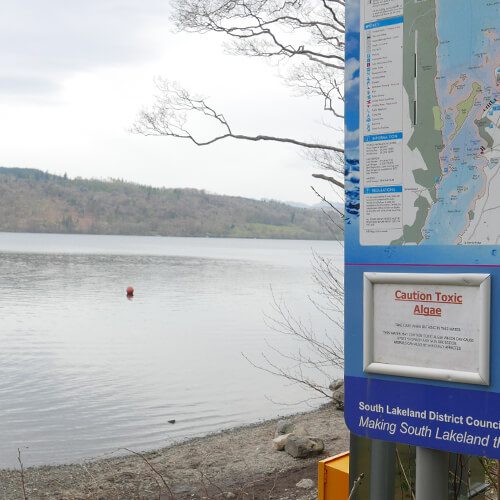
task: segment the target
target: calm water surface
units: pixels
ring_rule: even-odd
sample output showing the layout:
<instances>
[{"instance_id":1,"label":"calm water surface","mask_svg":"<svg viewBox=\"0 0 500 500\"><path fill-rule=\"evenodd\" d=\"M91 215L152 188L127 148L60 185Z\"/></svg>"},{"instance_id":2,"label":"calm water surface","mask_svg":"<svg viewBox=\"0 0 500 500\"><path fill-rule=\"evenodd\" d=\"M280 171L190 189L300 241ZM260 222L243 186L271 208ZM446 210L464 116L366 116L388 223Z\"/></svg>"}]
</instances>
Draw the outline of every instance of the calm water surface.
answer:
<instances>
[{"instance_id":1,"label":"calm water surface","mask_svg":"<svg viewBox=\"0 0 500 500\"><path fill-rule=\"evenodd\" d=\"M16 467L17 447L21 448L25 465L72 462L122 451L124 447L140 450L157 448L185 438L308 408L307 403L288 406L308 396L300 388L253 368L241 353L257 361L262 351L272 356L267 341L287 353L295 348L293 340L276 334L265 325L264 314L271 312L272 291L319 331L333 328L309 303L306 296L315 291L311 278L312 250L342 262L342 249L334 242L141 237L14 234L0 234L0 467ZM135 299L127 300L124 291L129 284L136 288Z\"/></svg>"}]
</instances>

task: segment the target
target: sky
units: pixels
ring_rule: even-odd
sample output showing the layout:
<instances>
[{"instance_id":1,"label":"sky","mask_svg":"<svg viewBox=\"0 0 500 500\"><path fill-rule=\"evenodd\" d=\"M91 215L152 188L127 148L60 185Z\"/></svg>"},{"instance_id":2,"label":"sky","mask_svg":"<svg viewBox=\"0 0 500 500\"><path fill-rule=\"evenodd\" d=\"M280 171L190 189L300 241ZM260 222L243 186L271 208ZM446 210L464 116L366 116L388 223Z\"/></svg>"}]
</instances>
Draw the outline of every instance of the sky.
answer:
<instances>
[{"instance_id":1,"label":"sky","mask_svg":"<svg viewBox=\"0 0 500 500\"><path fill-rule=\"evenodd\" d=\"M250 134L274 134L309 140L331 140L336 133L321 124L322 101L298 96L278 76L279 69L263 60L225 54L223 39L214 34L203 35L176 32L170 20L169 0L3 0L0 25L0 166L37 168L69 177L117 178L154 186L199 188L215 193L313 204L319 201L309 186L314 185L327 195L332 194L325 182L312 179L313 167L296 146L269 143L250 143L231 139L201 148L182 140L165 137L148 137L132 134L130 130L139 111L153 102L155 77L164 77L204 97L230 121L235 132Z\"/></svg>"}]
</instances>

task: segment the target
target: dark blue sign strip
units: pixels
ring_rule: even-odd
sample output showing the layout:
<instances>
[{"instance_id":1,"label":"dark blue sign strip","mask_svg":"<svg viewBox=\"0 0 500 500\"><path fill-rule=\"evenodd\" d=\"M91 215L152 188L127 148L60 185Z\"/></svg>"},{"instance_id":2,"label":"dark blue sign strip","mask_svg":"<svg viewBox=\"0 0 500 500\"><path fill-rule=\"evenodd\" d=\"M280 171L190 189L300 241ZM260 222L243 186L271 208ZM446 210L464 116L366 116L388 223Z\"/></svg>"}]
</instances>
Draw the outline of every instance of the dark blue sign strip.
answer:
<instances>
[{"instance_id":1,"label":"dark blue sign strip","mask_svg":"<svg viewBox=\"0 0 500 500\"><path fill-rule=\"evenodd\" d=\"M402 186L376 186L378 187L374 187L366 188L364 189L364 193L369 195L370 194L377 194L398 193L402 193Z\"/></svg>"},{"instance_id":2,"label":"dark blue sign strip","mask_svg":"<svg viewBox=\"0 0 500 500\"><path fill-rule=\"evenodd\" d=\"M376 21L368 23L365 23L364 27L366 31L367 30L373 29L390 26L393 25L403 23L404 19L402 15L398 17Z\"/></svg>"},{"instance_id":3,"label":"dark blue sign strip","mask_svg":"<svg viewBox=\"0 0 500 500\"><path fill-rule=\"evenodd\" d=\"M345 411L346 421L351 431L358 435L387 441L402 442L413 445L439 449L457 453L462 453L500 459L500 394L479 392L474 390L446 388L437 386L382 380L373 378L345 377L346 397L358 403L347 405Z\"/></svg>"},{"instance_id":4,"label":"dark blue sign strip","mask_svg":"<svg viewBox=\"0 0 500 500\"><path fill-rule=\"evenodd\" d=\"M389 140L400 140L404 137L402 132L393 132L395 133L382 134L370 135L364 136L364 141L365 143L370 142L391 141Z\"/></svg>"}]
</instances>

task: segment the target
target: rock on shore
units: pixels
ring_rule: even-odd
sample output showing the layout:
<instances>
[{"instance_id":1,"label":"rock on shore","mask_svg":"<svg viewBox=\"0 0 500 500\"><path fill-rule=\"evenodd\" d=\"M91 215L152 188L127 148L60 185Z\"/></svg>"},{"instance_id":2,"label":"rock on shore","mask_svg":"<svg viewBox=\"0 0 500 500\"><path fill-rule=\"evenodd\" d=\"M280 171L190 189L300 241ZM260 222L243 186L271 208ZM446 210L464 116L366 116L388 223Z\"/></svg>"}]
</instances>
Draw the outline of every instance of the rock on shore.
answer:
<instances>
[{"instance_id":1,"label":"rock on shore","mask_svg":"<svg viewBox=\"0 0 500 500\"><path fill-rule=\"evenodd\" d=\"M295 458L306 458L314 456L320 453L324 450L324 443L320 438L312 436L303 423L290 420L283 420L278 422L275 435L276 436L273 440L273 445L276 450L281 451L285 450L289 455Z\"/></svg>"}]
</instances>

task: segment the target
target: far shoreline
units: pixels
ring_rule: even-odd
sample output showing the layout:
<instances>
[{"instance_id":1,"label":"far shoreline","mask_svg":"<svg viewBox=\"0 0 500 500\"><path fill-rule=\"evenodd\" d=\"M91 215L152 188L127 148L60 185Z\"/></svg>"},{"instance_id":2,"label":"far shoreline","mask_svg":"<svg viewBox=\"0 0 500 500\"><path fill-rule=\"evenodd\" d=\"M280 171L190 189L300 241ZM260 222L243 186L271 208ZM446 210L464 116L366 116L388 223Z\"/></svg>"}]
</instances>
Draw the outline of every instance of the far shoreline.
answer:
<instances>
[{"instance_id":1,"label":"far shoreline","mask_svg":"<svg viewBox=\"0 0 500 500\"><path fill-rule=\"evenodd\" d=\"M38 235L61 236L87 236L96 237L100 236L124 238L130 237L147 238L173 238L177 239L224 240L233 240L250 241L254 240L263 241L283 241L292 242L296 241L311 242L344 242L344 239L334 238L336 237L319 239L313 238L257 237L204 235L172 235L150 234L138 234L128 233L124 234L108 233L69 232L51 232L35 231L31 232L23 231L4 231L0 230L0 235Z\"/></svg>"}]
</instances>

